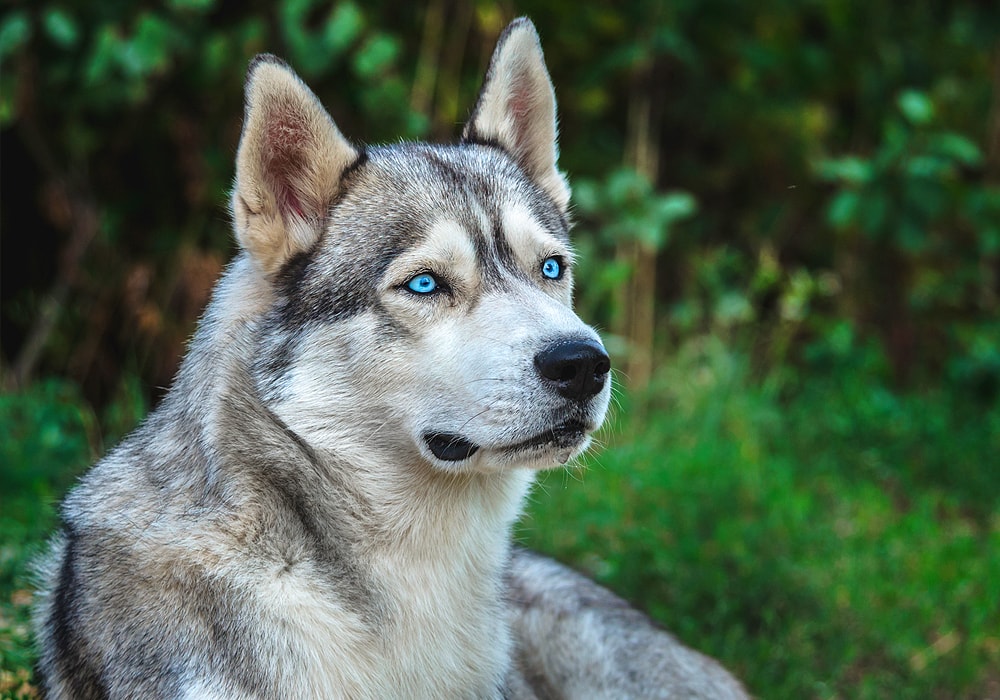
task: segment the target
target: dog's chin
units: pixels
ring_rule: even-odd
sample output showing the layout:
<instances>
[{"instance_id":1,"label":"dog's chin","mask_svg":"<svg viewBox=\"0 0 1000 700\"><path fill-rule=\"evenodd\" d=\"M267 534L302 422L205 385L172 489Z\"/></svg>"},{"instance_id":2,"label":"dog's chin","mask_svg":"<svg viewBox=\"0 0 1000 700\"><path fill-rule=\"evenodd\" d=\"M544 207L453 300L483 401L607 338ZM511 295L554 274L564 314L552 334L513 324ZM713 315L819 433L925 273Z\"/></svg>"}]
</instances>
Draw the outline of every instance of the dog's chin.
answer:
<instances>
[{"instance_id":1,"label":"dog's chin","mask_svg":"<svg viewBox=\"0 0 1000 700\"><path fill-rule=\"evenodd\" d=\"M563 423L523 440L503 445L480 445L461 435L444 432L428 432L423 435L423 445L436 461L442 463L449 469L461 468L466 464L471 464L477 454L481 466L512 467L524 467L540 469L558 467L583 452L590 444L590 431L584 423L575 420Z\"/></svg>"}]
</instances>

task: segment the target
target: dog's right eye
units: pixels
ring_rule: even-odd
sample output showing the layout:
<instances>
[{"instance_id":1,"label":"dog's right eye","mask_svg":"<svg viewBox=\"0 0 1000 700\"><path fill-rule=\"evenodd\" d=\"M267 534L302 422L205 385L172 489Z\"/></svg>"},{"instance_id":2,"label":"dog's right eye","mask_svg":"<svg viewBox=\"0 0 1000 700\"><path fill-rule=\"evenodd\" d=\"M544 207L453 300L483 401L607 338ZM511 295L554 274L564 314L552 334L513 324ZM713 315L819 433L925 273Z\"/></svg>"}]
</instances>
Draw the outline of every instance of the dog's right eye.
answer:
<instances>
[{"instance_id":1,"label":"dog's right eye","mask_svg":"<svg viewBox=\"0 0 1000 700\"><path fill-rule=\"evenodd\" d=\"M436 278L431 273L421 273L411 278L406 284L407 289L417 294L429 294L435 291L439 288L439 284Z\"/></svg>"}]
</instances>

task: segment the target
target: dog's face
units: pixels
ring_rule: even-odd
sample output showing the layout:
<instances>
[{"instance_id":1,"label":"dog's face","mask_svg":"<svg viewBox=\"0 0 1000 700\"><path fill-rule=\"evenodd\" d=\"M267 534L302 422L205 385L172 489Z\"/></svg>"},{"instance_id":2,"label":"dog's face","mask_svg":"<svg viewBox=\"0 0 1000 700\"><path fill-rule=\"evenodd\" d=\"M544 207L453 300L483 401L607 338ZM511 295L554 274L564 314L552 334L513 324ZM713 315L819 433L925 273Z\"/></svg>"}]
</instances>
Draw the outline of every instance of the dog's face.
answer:
<instances>
[{"instance_id":1,"label":"dog's face","mask_svg":"<svg viewBox=\"0 0 1000 700\"><path fill-rule=\"evenodd\" d=\"M352 459L411 459L449 471L556 466L583 451L604 416L610 396L609 361L597 335L571 311L573 261L566 219L568 190L556 167L554 100L533 27L522 21L511 26L500 41L477 107L460 144L453 146L404 145L358 151L343 139L312 95L284 65L266 59L253 65L248 83L248 111L240 152L234 208L238 236L275 298L273 309L262 321L254 375L263 397L290 428L315 447L334 450Z\"/></svg>"}]
</instances>

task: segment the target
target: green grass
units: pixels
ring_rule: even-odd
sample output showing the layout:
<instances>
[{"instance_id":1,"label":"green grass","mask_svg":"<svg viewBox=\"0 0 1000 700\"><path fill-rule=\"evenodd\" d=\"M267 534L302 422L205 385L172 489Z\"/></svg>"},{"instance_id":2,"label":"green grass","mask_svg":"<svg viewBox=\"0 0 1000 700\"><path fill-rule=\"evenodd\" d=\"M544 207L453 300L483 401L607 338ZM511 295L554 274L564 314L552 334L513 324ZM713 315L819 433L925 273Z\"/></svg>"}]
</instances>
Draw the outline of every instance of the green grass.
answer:
<instances>
[{"instance_id":1,"label":"green grass","mask_svg":"<svg viewBox=\"0 0 1000 700\"><path fill-rule=\"evenodd\" d=\"M77 475L138 422L146 409L136 381L127 381L99 420L71 382L50 380L36 384L24 392L0 394L0 424L5 434L0 443L0 698L35 697L31 671L35 657L29 627L32 581L30 562L44 550L45 543L57 525L57 502Z\"/></svg>"},{"instance_id":2,"label":"green grass","mask_svg":"<svg viewBox=\"0 0 1000 700\"><path fill-rule=\"evenodd\" d=\"M52 381L39 384L22 393L0 395L0 422L6 435L0 443L0 697L33 697L30 670L34 657L29 631L31 584L28 564L41 550L56 521L55 502L69 484L73 475L85 466L94 451L91 447L96 423L75 388L63 382Z\"/></svg>"},{"instance_id":3,"label":"green grass","mask_svg":"<svg viewBox=\"0 0 1000 700\"><path fill-rule=\"evenodd\" d=\"M651 613L686 642L722 660L762 698L972 698L997 696L1000 662L1000 555L1000 404L979 402L956 387L900 395L887 389L867 369L846 364L807 374L789 372L762 380L751 378L746 359L713 340L690 344L659 371L647 395L646 418L638 424L639 402L623 395L601 450L583 468L545 474L519 529L519 539L581 568ZM142 414L133 386L98 420L70 385L49 381L21 394L0 396L0 422L9 436L0 446L0 697L30 696L32 652L27 631L27 562L55 525L53 503L79 471Z\"/></svg>"},{"instance_id":4,"label":"green grass","mask_svg":"<svg viewBox=\"0 0 1000 700\"><path fill-rule=\"evenodd\" d=\"M1000 410L942 392L898 396L849 368L829 378L803 378L792 388L750 381L745 361L712 341L690 350L657 378L649 417L641 427L622 420L606 439L614 446L593 458L581 472L548 474L541 482L521 529L522 541L580 567L652 614L688 643L724 661L761 698L938 698L995 696L999 682L1000 631L1000 475Z\"/></svg>"}]
</instances>

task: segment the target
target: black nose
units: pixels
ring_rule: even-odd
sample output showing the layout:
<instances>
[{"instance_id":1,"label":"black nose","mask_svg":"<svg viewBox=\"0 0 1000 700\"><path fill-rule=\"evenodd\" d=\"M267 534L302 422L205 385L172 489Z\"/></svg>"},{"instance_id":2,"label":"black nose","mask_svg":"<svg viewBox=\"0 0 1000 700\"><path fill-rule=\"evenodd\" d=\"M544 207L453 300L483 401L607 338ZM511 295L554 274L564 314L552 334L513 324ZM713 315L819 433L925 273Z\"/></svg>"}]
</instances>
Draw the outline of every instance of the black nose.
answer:
<instances>
[{"instance_id":1,"label":"black nose","mask_svg":"<svg viewBox=\"0 0 1000 700\"><path fill-rule=\"evenodd\" d=\"M557 392L567 398L577 400L587 399L599 393L603 387L610 369L610 360L602 345L597 341L587 338L569 338L556 341L538 353L534 359L536 367L541 375L552 383Z\"/></svg>"}]
</instances>

